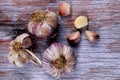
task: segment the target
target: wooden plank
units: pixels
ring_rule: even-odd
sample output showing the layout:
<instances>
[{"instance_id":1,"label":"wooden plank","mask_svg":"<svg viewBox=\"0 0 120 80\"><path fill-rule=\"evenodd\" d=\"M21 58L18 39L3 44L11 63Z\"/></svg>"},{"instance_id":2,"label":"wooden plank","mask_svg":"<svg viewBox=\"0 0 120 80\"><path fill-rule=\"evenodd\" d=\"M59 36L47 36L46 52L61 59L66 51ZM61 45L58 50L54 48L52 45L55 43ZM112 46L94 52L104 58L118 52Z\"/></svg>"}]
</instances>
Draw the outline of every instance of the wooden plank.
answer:
<instances>
[{"instance_id":1,"label":"wooden plank","mask_svg":"<svg viewBox=\"0 0 120 80\"><path fill-rule=\"evenodd\" d=\"M69 33L74 27L73 22L76 17L80 15L84 15L89 17L89 28L94 31L95 31L100 34L101 38L100 39L97 43L90 43L86 38L84 35L84 32L83 32L81 41L78 46L74 47L72 47L77 57L77 63L76 68L74 72L69 74L64 77L59 79L60 80L120 80L120 0L65 0L71 3L73 12L72 16L68 17L60 17L59 14L58 36L55 41L63 43L67 45L69 45L67 42L66 37ZM30 15L34 10L41 9L43 10L48 9L53 11L57 13L58 14L58 4L64 0L0 0L0 31L7 32L11 31L12 29L21 28L25 28L28 21ZM9 41L5 41L7 42L0 42L0 80L53 80L55 79L51 77L46 74L42 67L38 65L34 65L30 63L27 63L23 68L19 68L14 66L9 63L7 59L7 55L9 51ZM44 49L48 47L47 43L44 42L41 47L41 43L42 42L38 41L37 49L34 49L39 58ZM1 39L5 36L3 32L0 35L0 39Z\"/></svg>"}]
</instances>

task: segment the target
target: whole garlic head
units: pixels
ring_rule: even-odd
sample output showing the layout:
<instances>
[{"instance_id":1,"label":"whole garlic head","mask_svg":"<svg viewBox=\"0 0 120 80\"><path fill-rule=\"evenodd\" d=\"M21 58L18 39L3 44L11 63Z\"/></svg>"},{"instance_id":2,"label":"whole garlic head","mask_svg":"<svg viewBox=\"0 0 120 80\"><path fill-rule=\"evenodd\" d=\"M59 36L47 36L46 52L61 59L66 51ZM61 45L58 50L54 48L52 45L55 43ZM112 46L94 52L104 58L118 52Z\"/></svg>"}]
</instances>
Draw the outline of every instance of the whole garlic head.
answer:
<instances>
[{"instance_id":1,"label":"whole garlic head","mask_svg":"<svg viewBox=\"0 0 120 80\"><path fill-rule=\"evenodd\" d=\"M45 11L47 12L40 10L36 10L38 11L33 12L30 17L30 20L29 20L27 28L29 32L33 35L37 36L38 38L43 39L48 37L48 39L55 30L56 30L57 26L57 16L54 12L50 11L52 12L48 11Z\"/></svg>"},{"instance_id":2,"label":"whole garlic head","mask_svg":"<svg viewBox=\"0 0 120 80\"><path fill-rule=\"evenodd\" d=\"M47 73L53 77L59 78L63 76L67 73L69 73L73 71L74 71L75 65L75 57L73 53L73 50L69 47L63 44L59 43L53 43L52 45L43 52L43 67Z\"/></svg>"},{"instance_id":3,"label":"whole garlic head","mask_svg":"<svg viewBox=\"0 0 120 80\"><path fill-rule=\"evenodd\" d=\"M10 49L10 51L8 56L8 60L11 61L9 62L19 67L22 67L24 64L30 60L35 63L41 63L39 64L43 63L37 58L33 52L28 50L27 48L31 47L32 45L32 41L29 35L30 34L24 33L22 34L17 37L16 38L15 40L11 41L10 46L11 44Z\"/></svg>"}]
</instances>

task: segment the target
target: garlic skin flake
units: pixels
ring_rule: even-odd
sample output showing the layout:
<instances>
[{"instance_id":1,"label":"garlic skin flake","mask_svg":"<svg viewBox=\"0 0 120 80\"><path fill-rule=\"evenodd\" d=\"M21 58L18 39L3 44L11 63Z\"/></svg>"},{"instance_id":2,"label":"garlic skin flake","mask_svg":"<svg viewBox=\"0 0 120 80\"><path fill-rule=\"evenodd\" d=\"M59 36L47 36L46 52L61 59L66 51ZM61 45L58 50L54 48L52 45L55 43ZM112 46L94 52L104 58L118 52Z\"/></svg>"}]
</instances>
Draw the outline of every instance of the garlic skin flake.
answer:
<instances>
[{"instance_id":1,"label":"garlic skin flake","mask_svg":"<svg viewBox=\"0 0 120 80\"><path fill-rule=\"evenodd\" d=\"M30 48L32 45L32 41L29 35L30 34L24 33L22 34L17 37L16 38L16 39L10 42L10 51L8 55L8 59L10 62L11 63L19 67L21 67L27 62L30 60L35 63L37 63L41 64L42 62L37 58L33 52L28 50L27 48Z\"/></svg>"},{"instance_id":2,"label":"garlic skin flake","mask_svg":"<svg viewBox=\"0 0 120 80\"><path fill-rule=\"evenodd\" d=\"M53 77L59 78L65 75L66 74L71 72L74 71L75 65L75 57L73 53L73 50L69 47L63 44L59 43L53 43L50 47L45 50L43 54L43 67L47 73Z\"/></svg>"},{"instance_id":3,"label":"garlic skin flake","mask_svg":"<svg viewBox=\"0 0 120 80\"><path fill-rule=\"evenodd\" d=\"M39 38L42 39L51 37L52 33L56 30L57 26L57 22L58 20L57 16L54 12L50 11L47 11L37 10L33 12L30 17L30 20L29 20L27 28L29 32L33 35L34 35Z\"/></svg>"}]
</instances>

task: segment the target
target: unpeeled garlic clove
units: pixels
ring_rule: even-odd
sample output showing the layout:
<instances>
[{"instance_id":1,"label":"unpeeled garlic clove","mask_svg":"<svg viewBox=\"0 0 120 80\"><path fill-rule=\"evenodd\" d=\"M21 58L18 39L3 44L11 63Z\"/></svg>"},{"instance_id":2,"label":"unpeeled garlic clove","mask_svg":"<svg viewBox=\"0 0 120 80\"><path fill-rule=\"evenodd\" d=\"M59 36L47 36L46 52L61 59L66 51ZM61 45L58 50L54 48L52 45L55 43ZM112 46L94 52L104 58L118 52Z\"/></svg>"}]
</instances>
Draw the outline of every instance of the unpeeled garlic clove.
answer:
<instances>
[{"instance_id":1,"label":"unpeeled garlic clove","mask_svg":"<svg viewBox=\"0 0 120 80\"><path fill-rule=\"evenodd\" d=\"M27 48L31 47L33 43L30 37L27 37L23 39L22 46L23 48Z\"/></svg>"},{"instance_id":2,"label":"unpeeled garlic clove","mask_svg":"<svg viewBox=\"0 0 120 80\"><path fill-rule=\"evenodd\" d=\"M81 36L79 31L74 31L76 32L71 32L67 37L68 42L71 44L75 44L79 42L80 40L80 38Z\"/></svg>"},{"instance_id":3,"label":"unpeeled garlic clove","mask_svg":"<svg viewBox=\"0 0 120 80\"><path fill-rule=\"evenodd\" d=\"M71 15L72 11L71 6L68 2L61 2L59 5L59 14L62 16L66 16Z\"/></svg>"},{"instance_id":4,"label":"unpeeled garlic clove","mask_svg":"<svg viewBox=\"0 0 120 80\"><path fill-rule=\"evenodd\" d=\"M82 28L88 25L88 18L85 16L80 16L76 18L74 22L74 26L78 29Z\"/></svg>"},{"instance_id":5,"label":"unpeeled garlic clove","mask_svg":"<svg viewBox=\"0 0 120 80\"><path fill-rule=\"evenodd\" d=\"M86 36L89 41L93 42L99 39L100 37L98 34L92 31L86 30L85 33Z\"/></svg>"},{"instance_id":6,"label":"unpeeled garlic clove","mask_svg":"<svg viewBox=\"0 0 120 80\"><path fill-rule=\"evenodd\" d=\"M32 41L29 34L25 33L22 34L16 37L17 38L13 41L20 42L22 46L20 47L24 48L28 48L32 46Z\"/></svg>"}]
</instances>

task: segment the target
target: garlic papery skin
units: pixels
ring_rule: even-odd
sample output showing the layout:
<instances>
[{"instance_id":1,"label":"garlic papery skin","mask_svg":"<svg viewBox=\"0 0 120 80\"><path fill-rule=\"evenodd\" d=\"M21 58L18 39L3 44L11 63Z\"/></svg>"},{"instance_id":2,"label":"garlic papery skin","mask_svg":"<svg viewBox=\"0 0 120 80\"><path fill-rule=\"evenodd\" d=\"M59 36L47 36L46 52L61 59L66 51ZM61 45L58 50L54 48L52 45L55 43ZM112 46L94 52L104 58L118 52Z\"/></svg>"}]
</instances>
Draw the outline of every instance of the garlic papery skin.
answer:
<instances>
[{"instance_id":1,"label":"garlic papery skin","mask_svg":"<svg viewBox=\"0 0 120 80\"><path fill-rule=\"evenodd\" d=\"M30 19L27 26L28 31L33 35L34 35L39 38L41 39L48 38L50 37L52 33L56 30L57 26L57 18L58 20L56 13L55 13L51 11L45 11L47 12L40 10L36 10L38 11L33 12L30 17Z\"/></svg>"},{"instance_id":2,"label":"garlic papery skin","mask_svg":"<svg viewBox=\"0 0 120 80\"><path fill-rule=\"evenodd\" d=\"M10 42L10 51L8 55L8 59L10 62L11 63L19 67L22 67L25 63L29 61L29 60L35 63L41 64L39 59L38 59L36 55L35 57L35 54L31 51L26 48L30 48L32 45L32 41L29 35L30 34L24 33L16 37L16 39Z\"/></svg>"},{"instance_id":3,"label":"garlic papery skin","mask_svg":"<svg viewBox=\"0 0 120 80\"><path fill-rule=\"evenodd\" d=\"M59 78L65 76L65 74L69 73L73 71L74 71L75 65L75 56L72 49L69 47L63 44L59 43L53 43L51 46L46 49L43 53L43 59L42 57L43 61L42 59L43 63L43 67L47 73L53 77Z\"/></svg>"}]
</instances>

